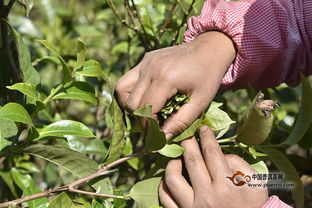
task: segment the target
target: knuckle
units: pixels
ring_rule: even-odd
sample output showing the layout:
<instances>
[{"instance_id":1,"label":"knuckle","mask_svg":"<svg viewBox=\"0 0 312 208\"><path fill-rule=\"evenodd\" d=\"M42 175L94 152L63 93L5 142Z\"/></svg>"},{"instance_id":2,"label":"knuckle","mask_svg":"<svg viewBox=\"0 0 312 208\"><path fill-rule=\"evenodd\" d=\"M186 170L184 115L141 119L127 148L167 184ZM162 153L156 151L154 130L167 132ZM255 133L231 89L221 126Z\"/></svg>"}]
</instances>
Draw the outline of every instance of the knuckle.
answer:
<instances>
[{"instance_id":1,"label":"knuckle","mask_svg":"<svg viewBox=\"0 0 312 208\"><path fill-rule=\"evenodd\" d=\"M186 155L185 156L185 160L188 164L193 165L199 164L200 160L199 156L192 154L188 154Z\"/></svg>"},{"instance_id":2,"label":"knuckle","mask_svg":"<svg viewBox=\"0 0 312 208\"><path fill-rule=\"evenodd\" d=\"M204 155L210 157L214 157L219 154L219 150L220 151L216 146L214 146L208 145L210 146L206 146L202 147L203 156Z\"/></svg>"},{"instance_id":3,"label":"knuckle","mask_svg":"<svg viewBox=\"0 0 312 208\"><path fill-rule=\"evenodd\" d=\"M171 121L177 132L180 132L188 127L188 125L185 121L178 119L172 118Z\"/></svg>"},{"instance_id":4,"label":"knuckle","mask_svg":"<svg viewBox=\"0 0 312 208\"><path fill-rule=\"evenodd\" d=\"M116 93L119 94L125 91L124 81L123 83L122 79L119 79L116 84L115 89Z\"/></svg>"},{"instance_id":5,"label":"knuckle","mask_svg":"<svg viewBox=\"0 0 312 208\"><path fill-rule=\"evenodd\" d=\"M180 184L180 183L176 174L171 172L169 175L166 171L165 179L164 180L166 184L166 185L171 187L172 186L176 186Z\"/></svg>"},{"instance_id":6,"label":"knuckle","mask_svg":"<svg viewBox=\"0 0 312 208\"><path fill-rule=\"evenodd\" d=\"M228 154L226 155L225 156L226 160L230 163L234 161L241 161L241 158L238 156L234 154Z\"/></svg>"}]
</instances>

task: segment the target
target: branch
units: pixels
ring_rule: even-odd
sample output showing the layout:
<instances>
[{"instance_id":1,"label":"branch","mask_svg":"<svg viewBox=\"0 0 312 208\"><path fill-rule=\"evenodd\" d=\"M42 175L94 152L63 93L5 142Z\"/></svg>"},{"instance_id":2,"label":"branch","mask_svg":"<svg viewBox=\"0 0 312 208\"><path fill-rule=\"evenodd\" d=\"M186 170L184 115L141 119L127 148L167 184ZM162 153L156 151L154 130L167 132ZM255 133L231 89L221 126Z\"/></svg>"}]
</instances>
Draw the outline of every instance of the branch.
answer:
<instances>
[{"instance_id":1,"label":"branch","mask_svg":"<svg viewBox=\"0 0 312 208\"><path fill-rule=\"evenodd\" d=\"M177 3L173 3L173 4L166 19L164 20L163 24L158 33L157 39L160 40L166 29L168 25L171 21L173 16L173 14L177 6Z\"/></svg>"},{"instance_id":2,"label":"branch","mask_svg":"<svg viewBox=\"0 0 312 208\"><path fill-rule=\"evenodd\" d=\"M178 31L176 35L176 36L171 43L171 45L175 45L177 44L177 40L180 34L180 31L181 29L184 25L187 20L188 15L190 14L193 8L193 6L196 0L192 0L190 7L189 6L188 11L185 11L183 8L184 14L184 15L181 23L177 30ZM177 0L178 3L181 1Z\"/></svg>"},{"instance_id":3,"label":"branch","mask_svg":"<svg viewBox=\"0 0 312 208\"><path fill-rule=\"evenodd\" d=\"M140 24L141 27L143 31L144 36L148 44L147 43L148 48L145 49L150 50L152 49L150 43L150 39L148 34L141 19L139 12L136 6L134 1L132 0L131 1L132 5L134 9L134 12L135 16ZM127 1L129 0L124 0Z\"/></svg>"},{"instance_id":4,"label":"branch","mask_svg":"<svg viewBox=\"0 0 312 208\"><path fill-rule=\"evenodd\" d=\"M128 24L125 19L122 18L118 13L112 1L111 0L107 0L105 1L109 4L108 5L111 9L115 15L123 25L124 25L135 32L137 32L137 28L135 28Z\"/></svg>"},{"instance_id":5,"label":"branch","mask_svg":"<svg viewBox=\"0 0 312 208\"><path fill-rule=\"evenodd\" d=\"M14 4L15 0L11 0L7 6L4 5L4 1L2 0L0 2L0 22L2 42L2 48L4 52L6 59L10 68L11 68L10 72L14 83L20 82L22 80L19 69L17 67L14 60L10 46L9 42L8 33L9 35L8 26L8 22L7 24L8 19L8 15L13 4Z\"/></svg>"},{"instance_id":6,"label":"branch","mask_svg":"<svg viewBox=\"0 0 312 208\"><path fill-rule=\"evenodd\" d=\"M108 194L104 194L92 192L89 192L81 190L74 188L91 180L101 176L107 175L111 173L117 171L115 170L108 170L119 165L129 160L137 157L141 157L148 154L152 154L158 152L156 151L145 151L143 152L135 153L135 154L122 158L102 167L95 173L85 177L79 179L67 185L48 190L38 193L21 198L14 200L6 202L0 204L0 208L3 208L11 206L15 206L25 202L44 197L48 197L54 195L54 194L59 192L68 191L74 193L82 194L92 196L105 197L123 199L127 200L131 199L127 196L119 196Z\"/></svg>"},{"instance_id":7,"label":"branch","mask_svg":"<svg viewBox=\"0 0 312 208\"><path fill-rule=\"evenodd\" d=\"M15 0L10 0L10 1L6 7L7 12L9 13L9 11L10 11L12 7L15 2Z\"/></svg>"}]
</instances>

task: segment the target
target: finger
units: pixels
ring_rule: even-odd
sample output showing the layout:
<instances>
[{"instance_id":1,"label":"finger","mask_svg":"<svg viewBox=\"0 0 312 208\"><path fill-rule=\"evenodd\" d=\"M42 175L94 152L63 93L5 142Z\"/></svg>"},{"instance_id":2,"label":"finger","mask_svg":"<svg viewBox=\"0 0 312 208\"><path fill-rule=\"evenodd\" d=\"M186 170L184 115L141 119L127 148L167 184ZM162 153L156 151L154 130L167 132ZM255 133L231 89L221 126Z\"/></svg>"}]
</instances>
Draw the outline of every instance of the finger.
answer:
<instances>
[{"instance_id":1,"label":"finger","mask_svg":"<svg viewBox=\"0 0 312 208\"><path fill-rule=\"evenodd\" d=\"M209 102L201 95L191 95L190 100L190 102L183 105L177 112L172 115L167 119L162 127L162 129L165 133L168 140L169 139L173 136L176 135L181 132L192 124L194 120L200 116L204 111L207 107Z\"/></svg>"},{"instance_id":2,"label":"finger","mask_svg":"<svg viewBox=\"0 0 312 208\"><path fill-rule=\"evenodd\" d=\"M174 199L178 204L181 207L190 207L193 201L193 190L192 188L185 179L182 175L182 161L179 159L174 159L168 162L165 173L165 183Z\"/></svg>"},{"instance_id":3,"label":"finger","mask_svg":"<svg viewBox=\"0 0 312 208\"><path fill-rule=\"evenodd\" d=\"M200 151L198 144L194 136L190 138L182 141L181 144L185 149L183 156L187 170L194 192L198 192L203 191L203 189L207 190L207 189L211 183L211 179L205 163Z\"/></svg>"},{"instance_id":4,"label":"finger","mask_svg":"<svg viewBox=\"0 0 312 208\"><path fill-rule=\"evenodd\" d=\"M139 78L139 79L130 93L126 102L126 109L127 107L130 111L134 111L139 108L139 105L143 95L150 85L151 83L151 78L149 75L145 75L145 76Z\"/></svg>"},{"instance_id":5,"label":"finger","mask_svg":"<svg viewBox=\"0 0 312 208\"><path fill-rule=\"evenodd\" d=\"M124 107L126 106L126 102L130 93L133 89L135 85L139 79L139 65L126 73L121 77L118 80L116 85L115 90L119 103Z\"/></svg>"},{"instance_id":6,"label":"finger","mask_svg":"<svg viewBox=\"0 0 312 208\"><path fill-rule=\"evenodd\" d=\"M200 140L203 156L211 177L213 181L218 180L218 181L222 180L232 172L228 165L224 155L216 139L212 130L207 126L203 126L200 130Z\"/></svg>"},{"instance_id":7,"label":"finger","mask_svg":"<svg viewBox=\"0 0 312 208\"><path fill-rule=\"evenodd\" d=\"M255 174L258 172L248 164L245 160L238 156L233 154L227 154L229 155L225 155L225 158L229 167L232 171L232 172L239 171L243 172L247 174Z\"/></svg>"},{"instance_id":8,"label":"finger","mask_svg":"<svg viewBox=\"0 0 312 208\"><path fill-rule=\"evenodd\" d=\"M170 193L168 188L163 180L162 180L159 187L159 199L160 197L161 204L167 208L179 208L179 207L175 201L174 200Z\"/></svg>"},{"instance_id":9,"label":"finger","mask_svg":"<svg viewBox=\"0 0 312 208\"><path fill-rule=\"evenodd\" d=\"M171 87L168 83L157 80L156 80L152 82L152 83L149 87L145 92L140 102L140 107L145 105L147 104L151 104L153 113L155 114L159 112L170 98L175 95L178 91L176 88Z\"/></svg>"}]
</instances>

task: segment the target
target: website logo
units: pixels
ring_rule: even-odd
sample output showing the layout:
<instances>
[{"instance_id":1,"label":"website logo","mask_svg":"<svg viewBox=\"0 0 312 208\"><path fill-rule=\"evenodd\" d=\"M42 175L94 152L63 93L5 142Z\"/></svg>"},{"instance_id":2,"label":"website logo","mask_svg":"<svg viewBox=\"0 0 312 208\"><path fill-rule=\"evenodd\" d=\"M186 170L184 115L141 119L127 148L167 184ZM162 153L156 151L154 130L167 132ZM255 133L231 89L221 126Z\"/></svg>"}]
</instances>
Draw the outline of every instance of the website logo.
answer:
<instances>
[{"instance_id":1,"label":"website logo","mask_svg":"<svg viewBox=\"0 0 312 208\"><path fill-rule=\"evenodd\" d=\"M239 171L237 171L231 176L225 177L227 178L231 181L232 181L233 184L237 186L242 186L247 183L251 181L251 176L247 175L246 176L243 172Z\"/></svg>"}]
</instances>

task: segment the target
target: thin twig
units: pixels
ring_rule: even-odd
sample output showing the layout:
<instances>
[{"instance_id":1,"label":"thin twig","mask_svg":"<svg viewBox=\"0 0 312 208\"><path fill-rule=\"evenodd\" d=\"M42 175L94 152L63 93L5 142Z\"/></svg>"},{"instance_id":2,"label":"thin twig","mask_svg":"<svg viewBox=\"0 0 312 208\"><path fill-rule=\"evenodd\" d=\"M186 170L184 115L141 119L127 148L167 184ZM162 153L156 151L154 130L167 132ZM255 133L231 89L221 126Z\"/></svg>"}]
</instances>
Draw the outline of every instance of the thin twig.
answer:
<instances>
[{"instance_id":1,"label":"thin twig","mask_svg":"<svg viewBox=\"0 0 312 208\"><path fill-rule=\"evenodd\" d=\"M122 199L129 199L128 197L126 198L124 196L120 196L108 194L104 194L92 192L89 192L76 189L69 189L70 192L82 194L87 195L101 197L113 198Z\"/></svg>"},{"instance_id":2,"label":"thin twig","mask_svg":"<svg viewBox=\"0 0 312 208\"><path fill-rule=\"evenodd\" d=\"M181 23L177 30L178 31L174 39L172 40L171 45L175 45L177 44L178 36L179 38L181 28L183 27L187 20L188 15L190 14L193 8L193 6L196 0L192 0L190 7L189 6L188 11L184 12L184 15ZM179 1L178 2L179 4Z\"/></svg>"},{"instance_id":3,"label":"thin twig","mask_svg":"<svg viewBox=\"0 0 312 208\"><path fill-rule=\"evenodd\" d=\"M136 5L134 1L135 0L131 0L132 5L134 9L135 15L135 16L140 24L141 27L143 31L144 37L145 37L148 44L145 46L148 46L147 50L151 50L153 48L151 48L152 46L150 44L151 40L150 42L150 37L147 32L141 19L141 17ZM125 0L127 1L129 0Z\"/></svg>"},{"instance_id":4,"label":"thin twig","mask_svg":"<svg viewBox=\"0 0 312 208\"><path fill-rule=\"evenodd\" d=\"M97 172L85 177L79 179L67 185L48 190L38 193L21 198L10 201L3 203L0 204L0 208L3 208L8 207L12 205L15 206L22 203L32 200L44 197L48 197L54 194L59 192L66 191L87 195L93 196L104 197L115 198L128 200L131 199L127 196L118 196L114 195L97 193L93 192L89 192L81 190L75 188L82 184L87 182L98 177L106 175L116 171L117 170L108 170L119 165L129 160L137 157L141 157L148 154L156 153L158 151L145 151L143 152L135 153L135 154L122 158L100 168Z\"/></svg>"},{"instance_id":5,"label":"thin twig","mask_svg":"<svg viewBox=\"0 0 312 208\"><path fill-rule=\"evenodd\" d=\"M12 7L15 2L15 0L9 0L11 1L7 4L6 9L8 12L9 14L9 10L10 11Z\"/></svg>"},{"instance_id":6,"label":"thin twig","mask_svg":"<svg viewBox=\"0 0 312 208\"><path fill-rule=\"evenodd\" d=\"M118 13L116 9L116 8L111 0L107 0L105 1L109 4L108 5L111 9L115 15L123 25L124 25L130 29L136 32L137 32L137 29L128 24L125 19L122 18Z\"/></svg>"},{"instance_id":7,"label":"thin twig","mask_svg":"<svg viewBox=\"0 0 312 208\"><path fill-rule=\"evenodd\" d=\"M178 3L173 3L168 15L167 16L162 25L162 26L159 31L157 37L158 40L160 40L165 31L167 27L171 21L175 10L176 10L177 4Z\"/></svg>"},{"instance_id":8,"label":"thin twig","mask_svg":"<svg viewBox=\"0 0 312 208\"><path fill-rule=\"evenodd\" d=\"M8 22L7 24L8 19L8 15L12 6L11 4L15 3L13 2L15 1L10 1L8 5L9 6L5 6L3 0L1 0L0 3L0 17L2 44L2 48L4 51L5 56L9 66L10 66L11 70L10 69L11 76L13 80L14 83L20 82L22 79L20 74L20 70L17 67L14 60L12 52L10 47L8 35L9 34L8 27Z\"/></svg>"}]
</instances>

